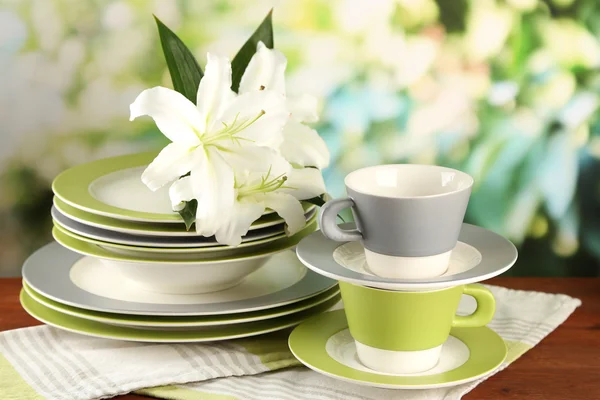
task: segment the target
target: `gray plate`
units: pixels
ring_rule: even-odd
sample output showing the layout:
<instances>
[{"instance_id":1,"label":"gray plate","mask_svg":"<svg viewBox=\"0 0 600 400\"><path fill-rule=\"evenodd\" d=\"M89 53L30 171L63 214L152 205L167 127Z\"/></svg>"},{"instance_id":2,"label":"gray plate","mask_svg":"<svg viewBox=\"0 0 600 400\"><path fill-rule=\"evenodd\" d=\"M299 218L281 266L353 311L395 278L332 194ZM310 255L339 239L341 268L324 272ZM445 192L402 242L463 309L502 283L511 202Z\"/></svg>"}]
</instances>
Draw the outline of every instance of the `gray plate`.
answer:
<instances>
[{"instance_id":1,"label":"gray plate","mask_svg":"<svg viewBox=\"0 0 600 400\"><path fill-rule=\"evenodd\" d=\"M77 234L94 239L108 242L136 246L159 247L212 247L218 245L214 237L190 236L147 236L131 234L113 231L87 225L73 220L60 212L54 205L51 210L52 218L56 220L60 225ZM244 235L242 242L248 242L267 238L278 235L284 232L284 224L280 224L269 227L250 231L245 237ZM317 209L313 209L306 214L308 219L314 215Z\"/></svg>"},{"instance_id":2,"label":"gray plate","mask_svg":"<svg viewBox=\"0 0 600 400\"><path fill-rule=\"evenodd\" d=\"M279 291L257 297L225 302L204 304L163 304L134 302L114 299L97 295L82 289L73 283L70 277L70 271L73 265L84 256L64 248L57 243L53 242L36 251L26 261L23 267L23 278L28 285L41 294L51 299L61 303L89 310L126 314L173 316L194 316L237 313L262 310L289 304L312 297L334 286L337 282L309 270L300 280L288 287Z\"/></svg>"},{"instance_id":3,"label":"gray plate","mask_svg":"<svg viewBox=\"0 0 600 400\"><path fill-rule=\"evenodd\" d=\"M334 258L334 251L345 243L336 242L327 238L319 231L313 233L302 240L297 247L297 254L301 262L315 272L334 279L367 286L391 290L429 290L486 280L505 272L514 264L517 258L517 249L511 242L499 235L483 228L464 223L458 240L480 252L481 260L474 265L469 265L462 271L458 273L448 273L438 277L426 279L394 279L384 278L350 269L338 263ZM355 228L354 222L340 225L344 229L351 229Z\"/></svg>"}]
</instances>

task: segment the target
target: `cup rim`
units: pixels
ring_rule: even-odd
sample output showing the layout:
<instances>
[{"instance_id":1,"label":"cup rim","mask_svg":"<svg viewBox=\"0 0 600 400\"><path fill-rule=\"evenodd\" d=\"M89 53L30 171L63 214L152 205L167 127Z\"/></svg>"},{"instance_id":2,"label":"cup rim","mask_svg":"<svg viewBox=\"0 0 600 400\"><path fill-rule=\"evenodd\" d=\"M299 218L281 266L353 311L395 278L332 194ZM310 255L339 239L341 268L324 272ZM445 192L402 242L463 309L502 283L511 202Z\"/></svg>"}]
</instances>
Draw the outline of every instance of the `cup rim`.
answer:
<instances>
[{"instance_id":1,"label":"cup rim","mask_svg":"<svg viewBox=\"0 0 600 400\"><path fill-rule=\"evenodd\" d=\"M463 192L472 188L474 183L474 178L465 172L455 169L447 167L427 164L419 164L402 163L398 164L382 164L360 168L349 173L344 179L345 186L361 194L384 198L399 199L422 199L442 197ZM399 167L421 167L425 169L434 169L452 172L467 178L469 184L463 188L444 193L419 196L391 196L369 193L351 186L348 181L356 174L369 170L373 170L387 168L396 168Z\"/></svg>"}]
</instances>

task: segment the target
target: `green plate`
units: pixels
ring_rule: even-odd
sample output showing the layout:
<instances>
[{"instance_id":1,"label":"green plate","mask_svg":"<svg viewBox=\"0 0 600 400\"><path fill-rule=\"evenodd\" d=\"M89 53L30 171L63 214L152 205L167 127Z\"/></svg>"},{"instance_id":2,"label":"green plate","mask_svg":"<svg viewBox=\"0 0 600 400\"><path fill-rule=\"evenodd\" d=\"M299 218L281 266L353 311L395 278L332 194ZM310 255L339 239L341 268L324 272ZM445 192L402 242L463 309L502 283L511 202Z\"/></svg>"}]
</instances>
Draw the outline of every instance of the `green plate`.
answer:
<instances>
[{"instance_id":1,"label":"green plate","mask_svg":"<svg viewBox=\"0 0 600 400\"><path fill-rule=\"evenodd\" d=\"M204 262L213 264L218 263L224 263L234 260L255 258L279 252L297 245L301 239L313 232L317 229L317 217L316 215L307 222L306 227L292 236L277 240L270 243L266 246L261 246L257 249L250 247L243 249L233 249L229 251L219 252L219 258L210 253L194 255L193 257L177 258L172 255L165 255L164 253L138 252L134 255L129 253L125 254L113 252L96 244L91 243L78 239L73 236L66 234L57 228L53 228L52 233L55 240L63 246L80 254L105 259L119 261L153 263L165 263L198 264Z\"/></svg>"},{"instance_id":2,"label":"green plate","mask_svg":"<svg viewBox=\"0 0 600 400\"><path fill-rule=\"evenodd\" d=\"M216 245L200 247L155 247L130 245L108 242L80 235L71 231L66 227L62 226L58 221L53 219L54 228L66 235L78 240L106 248L112 251L132 254L136 252L144 252L168 254L178 254L219 253L228 251L232 251L251 247L257 250L262 247L265 247L275 241L290 238L284 233L282 233L262 239L244 242L237 246L230 246Z\"/></svg>"},{"instance_id":3,"label":"green plate","mask_svg":"<svg viewBox=\"0 0 600 400\"><path fill-rule=\"evenodd\" d=\"M128 209L107 203L94 196L92 192L102 186L101 182L121 182L122 187L103 197L112 198L120 195L126 199L126 204L141 204L154 193L145 187L138 175L126 185L122 184L133 177L127 175L132 168L142 169L153 161L159 152L147 152L107 158L79 165L71 168L58 175L53 182L52 189L55 195L65 204L88 213L84 215L91 220L95 218L86 215L91 214L120 220L155 223L182 223L180 215L171 211L162 213ZM165 188L160 188L161 193L155 192L153 199L160 198L163 203L168 197ZM166 205L162 204L159 208L164 209ZM276 215L272 218L279 219Z\"/></svg>"},{"instance_id":4,"label":"green plate","mask_svg":"<svg viewBox=\"0 0 600 400\"><path fill-rule=\"evenodd\" d=\"M132 168L145 166L151 163L158 153L156 151L107 158L75 166L63 172L56 177L52 185L53 192L64 202L87 212L114 218L145 222L181 222L181 217L175 213L155 213L131 210L110 205L94 197L90 191L90 186L98 179L112 173Z\"/></svg>"},{"instance_id":5,"label":"green plate","mask_svg":"<svg viewBox=\"0 0 600 400\"><path fill-rule=\"evenodd\" d=\"M327 376L358 384L377 387L395 389L419 389L436 388L452 386L475 380L491 373L499 367L505 359L507 352L506 346L502 338L492 330L486 327L474 328L453 328L450 334L468 347L468 360L457 367L440 373L428 374L395 375L378 373L365 367L357 368L348 366L353 362L357 362L356 357L346 353L349 360L348 365L333 358L326 348L333 352L332 346L342 346L342 343L327 343L331 337L349 328L346 319L343 309L319 315L306 321L294 329L289 339L289 347L296 358L308 367Z\"/></svg>"},{"instance_id":6,"label":"green plate","mask_svg":"<svg viewBox=\"0 0 600 400\"><path fill-rule=\"evenodd\" d=\"M64 314L88 320L117 325L135 327L133 326L148 327L186 327L219 326L233 324L253 322L280 317L309 309L334 299L340 299L339 290L337 286L306 300L280 307L261 311L221 315L197 317L144 316L139 315L119 314L87 310L63 304L48 298L38 293L23 280L23 287L25 291L32 299L46 307Z\"/></svg>"},{"instance_id":7,"label":"green plate","mask_svg":"<svg viewBox=\"0 0 600 400\"><path fill-rule=\"evenodd\" d=\"M111 325L70 316L51 309L37 302L22 289L20 296L20 302L26 312L39 321L58 328L72 332L90 336L129 341L148 342L200 342L232 339L259 335L284 329L295 325L310 317L321 313L327 310L337 303L338 299L334 298L316 307L295 314L263 321L230 325L213 329L173 331L167 330L158 330L138 329Z\"/></svg>"},{"instance_id":8,"label":"green plate","mask_svg":"<svg viewBox=\"0 0 600 400\"><path fill-rule=\"evenodd\" d=\"M95 214L81 210L66 203L57 196L55 196L53 202L58 211L67 217L73 220L83 224L95 227L123 233L144 235L197 236L194 230L187 231L180 217L180 224L152 223L131 221ZM286 222L276 213L269 213L264 215L253 223L250 228L250 231L270 227ZM312 211L316 206L307 203L303 203L303 207L306 213Z\"/></svg>"}]
</instances>

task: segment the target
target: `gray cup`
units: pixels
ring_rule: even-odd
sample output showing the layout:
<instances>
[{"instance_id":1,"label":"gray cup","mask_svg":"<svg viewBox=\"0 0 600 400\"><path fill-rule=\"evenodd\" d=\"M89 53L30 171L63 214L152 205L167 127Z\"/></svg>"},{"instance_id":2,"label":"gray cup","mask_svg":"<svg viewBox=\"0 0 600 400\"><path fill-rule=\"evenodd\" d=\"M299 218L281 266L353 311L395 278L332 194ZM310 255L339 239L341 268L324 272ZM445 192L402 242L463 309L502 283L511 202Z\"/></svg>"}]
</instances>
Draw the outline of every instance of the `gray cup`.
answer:
<instances>
[{"instance_id":1,"label":"gray cup","mask_svg":"<svg viewBox=\"0 0 600 400\"><path fill-rule=\"evenodd\" d=\"M320 215L321 232L332 241L361 241L364 247L366 259L370 271L379 276L400 279L414 279L435 277L441 275L447 270L452 249L456 246L473 184L473 178L464 172L439 166L402 164L373 166L357 170L346 176L345 181L348 198L331 200L322 207ZM352 209L357 229L349 231L340 229L337 224L337 213L346 208Z\"/></svg>"}]
</instances>

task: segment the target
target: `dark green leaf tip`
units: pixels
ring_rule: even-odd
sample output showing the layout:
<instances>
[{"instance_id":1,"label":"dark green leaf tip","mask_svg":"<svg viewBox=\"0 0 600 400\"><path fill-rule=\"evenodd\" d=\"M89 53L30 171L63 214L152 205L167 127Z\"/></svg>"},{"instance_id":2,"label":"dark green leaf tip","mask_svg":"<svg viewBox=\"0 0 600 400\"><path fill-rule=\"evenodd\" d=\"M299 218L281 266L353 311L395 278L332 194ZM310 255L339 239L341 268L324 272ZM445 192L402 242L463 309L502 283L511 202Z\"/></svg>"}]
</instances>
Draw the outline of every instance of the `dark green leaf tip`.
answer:
<instances>
[{"instance_id":1,"label":"dark green leaf tip","mask_svg":"<svg viewBox=\"0 0 600 400\"><path fill-rule=\"evenodd\" d=\"M154 15L158 30L163 51L172 81L174 90L182 94L189 100L195 104L198 87L203 76L203 72L196 59L180 38L157 17Z\"/></svg>"},{"instance_id":2,"label":"dark green leaf tip","mask_svg":"<svg viewBox=\"0 0 600 400\"><path fill-rule=\"evenodd\" d=\"M232 61L232 90L238 92L240 82L241 78L253 55L255 54L258 42L262 41L268 48L273 49L274 47L274 43L272 23L272 8L262 22L251 36L240 49Z\"/></svg>"},{"instance_id":3,"label":"dark green leaf tip","mask_svg":"<svg viewBox=\"0 0 600 400\"><path fill-rule=\"evenodd\" d=\"M195 221L197 208L198 204L196 199L186 202L185 206L180 210L178 212L182 218L185 224L187 231L189 231Z\"/></svg>"}]
</instances>

